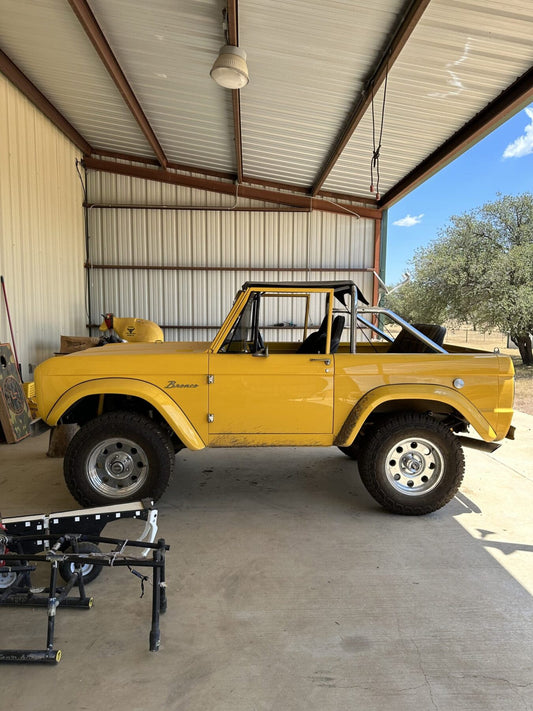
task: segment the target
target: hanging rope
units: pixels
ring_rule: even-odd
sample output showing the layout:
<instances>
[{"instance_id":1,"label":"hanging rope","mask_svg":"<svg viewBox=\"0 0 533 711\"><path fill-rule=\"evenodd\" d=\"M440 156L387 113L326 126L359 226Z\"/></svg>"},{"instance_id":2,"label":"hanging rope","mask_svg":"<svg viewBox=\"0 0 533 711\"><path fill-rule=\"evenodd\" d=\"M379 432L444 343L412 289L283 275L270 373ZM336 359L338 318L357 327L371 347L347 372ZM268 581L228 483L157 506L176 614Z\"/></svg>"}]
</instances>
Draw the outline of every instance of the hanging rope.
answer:
<instances>
[{"instance_id":1,"label":"hanging rope","mask_svg":"<svg viewBox=\"0 0 533 711\"><path fill-rule=\"evenodd\" d=\"M373 143L373 153L371 161L370 170L371 177L370 192L375 192L377 201L380 199L379 187L380 177L380 153L382 145L382 138L383 132L388 76L388 64L387 66L384 85L381 119L379 135L379 139L376 146L376 130L374 104L374 84L372 84L372 96L371 105L372 121ZM374 185L374 172L376 177L376 181Z\"/></svg>"}]
</instances>

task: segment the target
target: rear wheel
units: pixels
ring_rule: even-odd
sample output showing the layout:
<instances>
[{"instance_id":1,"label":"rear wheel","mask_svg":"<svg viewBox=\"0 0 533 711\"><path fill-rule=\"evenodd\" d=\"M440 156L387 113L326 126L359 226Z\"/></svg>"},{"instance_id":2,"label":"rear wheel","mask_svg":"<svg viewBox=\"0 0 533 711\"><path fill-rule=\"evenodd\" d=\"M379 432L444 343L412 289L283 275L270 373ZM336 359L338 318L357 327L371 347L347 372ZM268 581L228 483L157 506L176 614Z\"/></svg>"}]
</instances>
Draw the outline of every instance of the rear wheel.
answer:
<instances>
[{"instance_id":1,"label":"rear wheel","mask_svg":"<svg viewBox=\"0 0 533 711\"><path fill-rule=\"evenodd\" d=\"M448 427L425 414L410 413L392 417L381 424L367 439L359 459L359 469L362 481L369 493L385 508L391 512L408 515L423 515L439 509L451 500L458 490L464 476L464 457L460 443Z\"/></svg>"},{"instance_id":2,"label":"rear wheel","mask_svg":"<svg viewBox=\"0 0 533 711\"><path fill-rule=\"evenodd\" d=\"M152 420L139 414L124 412L113 412L104 414L82 426L68 446L64 461L64 477L70 491L76 500L84 506L105 505L135 500L147 497L156 500L163 494L169 482L175 463L174 449L169 436Z\"/></svg>"}]
</instances>

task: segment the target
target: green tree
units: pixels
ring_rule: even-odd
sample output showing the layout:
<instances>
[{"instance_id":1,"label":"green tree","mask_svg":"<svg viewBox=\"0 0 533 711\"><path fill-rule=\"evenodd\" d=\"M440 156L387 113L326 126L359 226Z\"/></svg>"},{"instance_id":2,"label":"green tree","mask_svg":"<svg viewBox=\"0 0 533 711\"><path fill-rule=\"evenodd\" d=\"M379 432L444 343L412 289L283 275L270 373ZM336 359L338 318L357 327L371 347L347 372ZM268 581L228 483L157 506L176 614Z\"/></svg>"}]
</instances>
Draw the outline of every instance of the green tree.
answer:
<instances>
[{"instance_id":1,"label":"green tree","mask_svg":"<svg viewBox=\"0 0 533 711\"><path fill-rule=\"evenodd\" d=\"M438 238L427 247L417 250L411 264L412 281L384 299L387 305L411 321L452 322L469 323L480 329L497 328L508 333L519 349L523 362L528 365L533 365L531 338L533 331L533 194L525 193L517 196L500 196L497 200L462 215L452 217L449 225L440 231Z\"/></svg>"}]
</instances>

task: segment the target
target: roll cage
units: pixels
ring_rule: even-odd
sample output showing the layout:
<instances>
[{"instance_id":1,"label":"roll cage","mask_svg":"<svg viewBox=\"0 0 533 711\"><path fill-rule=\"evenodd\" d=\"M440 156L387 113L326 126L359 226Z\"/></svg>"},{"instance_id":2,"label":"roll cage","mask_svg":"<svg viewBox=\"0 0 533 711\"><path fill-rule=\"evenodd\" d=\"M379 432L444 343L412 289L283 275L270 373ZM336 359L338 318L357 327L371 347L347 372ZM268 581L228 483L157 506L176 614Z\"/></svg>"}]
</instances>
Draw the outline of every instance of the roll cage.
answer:
<instances>
[{"instance_id":1,"label":"roll cage","mask_svg":"<svg viewBox=\"0 0 533 711\"><path fill-rule=\"evenodd\" d=\"M357 353L358 343L380 340L393 344L396 338L383 327L384 322L388 321L400 328L403 338L407 335L422 345L426 351L444 354L448 353L444 347L433 339L421 328L411 324L389 309L377 306L370 306L362 293L353 281L326 281L322 282L286 282L278 283L246 282L238 293L233 308L228 317L232 324L227 328L227 320L221 330L226 334L218 349L219 353L249 353L256 356L268 356L268 351L260 330L259 320L262 300L271 296L302 297L307 299L303 329L303 341L311 329L309 322L309 302L311 294L323 291L325 295L325 314L322 323L324 327L324 341L329 352L332 324L336 316L342 314L346 319L346 328L349 332L349 353ZM214 351L218 335L212 345ZM234 309L240 301L240 308Z\"/></svg>"}]
</instances>

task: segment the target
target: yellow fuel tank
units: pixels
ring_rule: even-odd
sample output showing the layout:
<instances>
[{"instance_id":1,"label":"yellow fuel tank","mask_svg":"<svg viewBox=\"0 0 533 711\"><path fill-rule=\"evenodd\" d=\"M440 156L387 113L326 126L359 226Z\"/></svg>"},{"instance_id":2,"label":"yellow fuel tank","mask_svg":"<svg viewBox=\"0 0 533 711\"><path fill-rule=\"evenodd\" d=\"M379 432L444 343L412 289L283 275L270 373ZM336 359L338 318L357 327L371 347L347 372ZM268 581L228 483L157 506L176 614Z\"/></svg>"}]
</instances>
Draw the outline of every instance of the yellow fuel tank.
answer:
<instances>
[{"instance_id":1,"label":"yellow fuel tank","mask_svg":"<svg viewBox=\"0 0 533 711\"><path fill-rule=\"evenodd\" d=\"M129 342L164 342L164 337L163 332L159 325L152 321L134 317L122 318L115 317L113 313L107 313L99 329L101 331L114 330L122 340Z\"/></svg>"}]
</instances>

